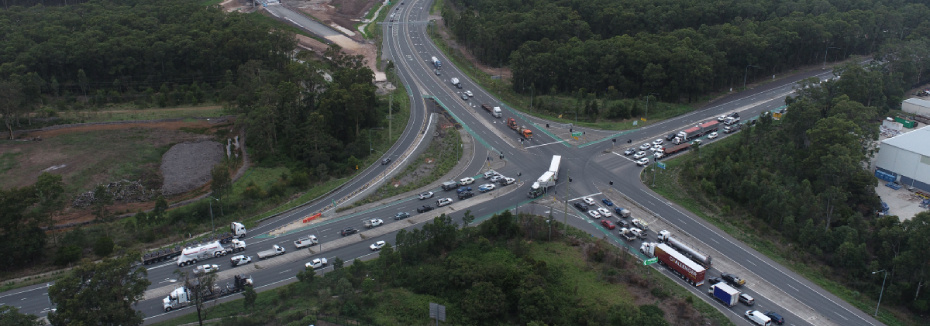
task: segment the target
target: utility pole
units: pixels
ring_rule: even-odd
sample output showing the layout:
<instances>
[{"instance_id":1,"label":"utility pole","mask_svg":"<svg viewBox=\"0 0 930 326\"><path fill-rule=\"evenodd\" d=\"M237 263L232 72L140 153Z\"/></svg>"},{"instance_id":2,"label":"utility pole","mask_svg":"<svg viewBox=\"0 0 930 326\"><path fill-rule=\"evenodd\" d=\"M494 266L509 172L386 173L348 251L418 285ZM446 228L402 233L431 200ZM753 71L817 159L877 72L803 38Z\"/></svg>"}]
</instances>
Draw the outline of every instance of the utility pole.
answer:
<instances>
[{"instance_id":1,"label":"utility pole","mask_svg":"<svg viewBox=\"0 0 930 326\"><path fill-rule=\"evenodd\" d=\"M389 119L388 117L389 123L389 137L388 141L390 142L394 141L392 139L392 101L393 97L392 94L389 98Z\"/></svg>"},{"instance_id":2,"label":"utility pole","mask_svg":"<svg viewBox=\"0 0 930 326\"><path fill-rule=\"evenodd\" d=\"M568 195L568 191L566 188L564 191L563 189L564 201L564 205L563 214L564 212L563 220L564 228L563 233L567 235L567 207ZM566 175L570 180L570 169L567 169Z\"/></svg>"}]
</instances>

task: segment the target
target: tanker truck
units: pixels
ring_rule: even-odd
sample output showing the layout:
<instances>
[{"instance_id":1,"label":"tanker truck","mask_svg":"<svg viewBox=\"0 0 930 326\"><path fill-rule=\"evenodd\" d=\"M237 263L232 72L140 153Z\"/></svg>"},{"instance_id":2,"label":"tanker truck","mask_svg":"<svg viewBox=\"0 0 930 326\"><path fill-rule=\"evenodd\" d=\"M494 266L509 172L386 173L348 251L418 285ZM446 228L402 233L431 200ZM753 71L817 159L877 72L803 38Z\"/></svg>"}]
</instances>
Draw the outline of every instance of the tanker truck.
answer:
<instances>
[{"instance_id":1,"label":"tanker truck","mask_svg":"<svg viewBox=\"0 0 930 326\"><path fill-rule=\"evenodd\" d=\"M688 246L679 240L670 236L670 232L666 230L659 231L658 238L659 242L665 243L689 257L706 268L710 268L712 259L709 255L700 252Z\"/></svg>"}]
</instances>

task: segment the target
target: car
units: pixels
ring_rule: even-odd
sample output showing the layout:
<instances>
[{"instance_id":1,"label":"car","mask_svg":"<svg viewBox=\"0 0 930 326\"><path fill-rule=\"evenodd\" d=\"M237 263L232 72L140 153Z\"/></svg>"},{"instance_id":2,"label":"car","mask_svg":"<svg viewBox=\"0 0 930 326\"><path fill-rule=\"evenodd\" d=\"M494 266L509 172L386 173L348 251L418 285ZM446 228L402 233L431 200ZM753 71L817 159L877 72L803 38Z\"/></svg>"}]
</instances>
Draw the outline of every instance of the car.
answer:
<instances>
[{"instance_id":1,"label":"car","mask_svg":"<svg viewBox=\"0 0 930 326\"><path fill-rule=\"evenodd\" d=\"M664 140L660 138L658 139L657 139L652 142L654 146L655 145L660 145L664 143Z\"/></svg>"},{"instance_id":2,"label":"car","mask_svg":"<svg viewBox=\"0 0 930 326\"><path fill-rule=\"evenodd\" d=\"M649 159L647 158L643 158L641 159L636 161L636 164L639 166L645 166L649 164Z\"/></svg>"},{"instance_id":3,"label":"car","mask_svg":"<svg viewBox=\"0 0 930 326\"><path fill-rule=\"evenodd\" d=\"M515 179L514 178L504 177L498 182L502 185L509 185L514 183L515 181Z\"/></svg>"},{"instance_id":4,"label":"car","mask_svg":"<svg viewBox=\"0 0 930 326\"><path fill-rule=\"evenodd\" d=\"M734 112L730 114L729 117L737 118L741 117L740 116L738 112Z\"/></svg>"},{"instance_id":5,"label":"car","mask_svg":"<svg viewBox=\"0 0 930 326\"><path fill-rule=\"evenodd\" d=\"M430 191L431 192L425 192L418 195L419 199L422 200L426 199L431 198L434 196L434 193Z\"/></svg>"},{"instance_id":6,"label":"car","mask_svg":"<svg viewBox=\"0 0 930 326\"><path fill-rule=\"evenodd\" d=\"M475 179L471 177L467 177L459 180L459 184L462 186L469 185L473 183L474 183Z\"/></svg>"},{"instance_id":7,"label":"car","mask_svg":"<svg viewBox=\"0 0 930 326\"><path fill-rule=\"evenodd\" d=\"M630 228L630 226L631 226L629 222L625 220L618 220L618 225L622 228Z\"/></svg>"},{"instance_id":8,"label":"car","mask_svg":"<svg viewBox=\"0 0 930 326\"><path fill-rule=\"evenodd\" d=\"M437 207L440 207L448 205L452 203L454 201L450 198L444 198L437 200Z\"/></svg>"},{"instance_id":9,"label":"car","mask_svg":"<svg viewBox=\"0 0 930 326\"><path fill-rule=\"evenodd\" d=\"M703 144L702 143L701 140L696 140L691 143L693 147L694 146Z\"/></svg>"},{"instance_id":10,"label":"car","mask_svg":"<svg viewBox=\"0 0 930 326\"><path fill-rule=\"evenodd\" d=\"M613 204L611 200L607 198L602 199L602 201L607 207L613 206Z\"/></svg>"},{"instance_id":11,"label":"car","mask_svg":"<svg viewBox=\"0 0 930 326\"><path fill-rule=\"evenodd\" d=\"M384 224L383 220L381 219L375 218L377 219L371 219L364 222L364 225L368 228L372 228L380 226Z\"/></svg>"},{"instance_id":12,"label":"car","mask_svg":"<svg viewBox=\"0 0 930 326\"><path fill-rule=\"evenodd\" d=\"M499 173L493 170L488 170L490 171L486 171L483 175L485 179L489 179L495 176L498 176L499 174Z\"/></svg>"},{"instance_id":13,"label":"car","mask_svg":"<svg viewBox=\"0 0 930 326\"><path fill-rule=\"evenodd\" d=\"M740 287L745 284L746 281L741 279L737 276L733 274L727 273L721 273L721 278L727 283L731 285L736 287Z\"/></svg>"},{"instance_id":14,"label":"car","mask_svg":"<svg viewBox=\"0 0 930 326\"><path fill-rule=\"evenodd\" d=\"M422 213L433 210L433 207L429 205L424 205L421 207L417 208L417 212L420 213Z\"/></svg>"},{"instance_id":15,"label":"car","mask_svg":"<svg viewBox=\"0 0 930 326\"><path fill-rule=\"evenodd\" d=\"M461 193L473 191L471 187L461 187L456 190L458 192L456 193Z\"/></svg>"},{"instance_id":16,"label":"car","mask_svg":"<svg viewBox=\"0 0 930 326\"><path fill-rule=\"evenodd\" d=\"M676 134L675 133L671 133L666 136L666 140L671 141L676 137Z\"/></svg>"},{"instance_id":17,"label":"car","mask_svg":"<svg viewBox=\"0 0 930 326\"><path fill-rule=\"evenodd\" d=\"M717 277L710 277L706 279L706 282L710 285L714 285L723 281L721 278Z\"/></svg>"},{"instance_id":18,"label":"car","mask_svg":"<svg viewBox=\"0 0 930 326\"><path fill-rule=\"evenodd\" d=\"M312 261L305 264L305 268L319 269L320 268L325 267L328 263L327 259L325 258L317 258L312 260Z\"/></svg>"},{"instance_id":19,"label":"car","mask_svg":"<svg viewBox=\"0 0 930 326\"><path fill-rule=\"evenodd\" d=\"M654 158L656 159L660 159L664 157L665 156L664 151L658 151L654 153Z\"/></svg>"},{"instance_id":20,"label":"car","mask_svg":"<svg viewBox=\"0 0 930 326\"><path fill-rule=\"evenodd\" d=\"M470 96L468 97L472 97L474 96L472 92L470 90L466 90L468 91L465 91L465 95Z\"/></svg>"},{"instance_id":21,"label":"car","mask_svg":"<svg viewBox=\"0 0 930 326\"><path fill-rule=\"evenodd\" d=\"M588 210L588 212L587 212L589 216L595 219L597 219L601 218L601 216L599 212L595 210Z\"/></svg>"},{"instance_id":22,"label":"car","mask_svg":"<svg viewBox=\"0 0 930 326\"><path fill-rule=\"evenodd\" d=\"M592 206L596 205L596 202L590 197L585 197L582 199L587 205Z\"/></svg>"},{"instance_id":23,"label":"car","mask_svg":"<svg viewBox=\"0 0 930 326\"><path fill-rule=\"evenodd\" d=\"M650 149L652 150L650 151L655 152L664 151L664 147L661 145L656 145Z\"/></svg>"},{"instance_id":24,"label":"car","mask_svg":"<svg viewBox=\"0 0 930 326\"><path fill-rule=\"evenodd\" d=\"M615 229L616 225L611 221L608 219L603 219L602 221L601 219L601 224L606 228L610 230L611 230Z\"/></svg>"},{"instance_id":25,"label":"car","mask_svg":"<svg viewBox=\"0 0 930 326\"><path fill-rule=\"evenodd\" d=\"M716 132L710 132L712 133L708 134L707 138L710 139L714 139L718 137L718 133Z\"/></svg>"},{"instance_id":26,"label":"car","mask_svg":"<svg viewBox=\"0 0 930 326\"><path fill-rule=\"evenodd\" d=\"M386 158L381 161L381 165L386 165L390 163L391 162L391 158Z\"/></svg>"},{"instance_id":27,"label":"car","mask_svg":"<svg viewBox=\"0 0 930 326\"><path fill-rule=\"evenodd\" d=\"M350 227L349 227L340 231L340 233L342 236L346 236L358 233L358 230L354 228Z\"/></svg>"},{"instance_id":28,"label":"car","mask_svg":"<svg viewBox=\"0 0 930 326\"><path fill-rule=\"evenodd\" d=\"M607 209L602 207L598 207L597 210L603 217L608 218L612 217L612 213Z\"/></svg>"},{"instance_id":29,"label":"car","mask_svg":"<svg viewBox=\"0 0 930 326\"><path fill-rule=\"evenodd\" d=\"M751 306L754 305L754 298L753 298L747 294L743 293L740 293L739 298L739 302L741 302L747 305L747 306Z\"/></svg>"},{"instance_id":30,"label":"car","mask_svg":"<svg viewBox=\"0 0 930 326\"><path fill-rule=\"evenodd\" d=\"M461 83L457 84L454 85L459 89L462 89L463 87Z\"/></svg>"},{"instance_id":31,"label":"car","mask_svg":"<svg viewBox=\"0 0 930 326\"><path fill-rule=\"evenodd\" d=\"M442 75L441 74L440 70L436 69L434 69L434 71L435 75L440 76L438 75Z\"/></svg>"},{"instance_id":32,"label":"car","mask_svg":"<svg viewBox=\"0 0 930 326\"><path fill-rule=\"evenodd\" d=\"M230 258L231 263L232 267L234 267L244 265L249 263L252 261L251 256L239 255Z\"/></svg>"},{"instance_id":33,"label":"car","mask_svg":"<svg viewBox=\"0 0 930 326\"><path fill-rule=\"evenodd\" d=\"M764 314L770 318L771 318L772 323L780 325L784 325L784 318L779 314L775 312L771 311L766 311Z\"/></svg>"},{"instance_id":34,"label":"car","mask_svg":"<svg viewBox=\"0 0 930 326\"><path fill-rule=\"evenodd\" d=\"M588 210L588 206L582 202L575 202L573 205L578 209L583 212Z\"/></svg>"},{"instance_id":35,"label":"car","mask_svg":"<svg viewBox=\"0 0 930 326\"><path fill-rule=\"evenodd\" d=\"M195 275L200 275L218 272L219 268L219 266L215 264L205 264L203 265L197 266L193 271L194 276Z\"/></svg>"},{"instance_id":36,"label":"car","mask_svg":"<svg viewBox=\"0 0 930 326\"><path fill-rule=\"evenodd\" d=\"M464 100L468 100L469 98L466 94L462 94L461 97Z\"/></svg>"},{"instance_id":37,"label":"car","mask_svg":"<svg viewBox=\"0 0 930 326\"><path fill-rule=\"evenodd\" d=\"M474 195L474 193L470 191L466 191L466 192L459 193L458 196L459 199L462 200L473 197Z\"/></svg>"},{"instance_id":38,"label":"car","mask_svg":"<svg viewBox=\"0 0 930 326\"><path fill-rule=\"evenodd\" d=\"M502 176L503 175L495 175L490 178L489 181L493 183L494 182L499 182L506 177Z\"/></svg>"},{"instance_id":39,"label":"car","mask_svg":"<svg viewBox=\"0 0 930 326\"><path fill-rule=\"evenodd\" d=\"M640 159L646 156L646 153L643 151L639 151L632 157L635 159Z\"/></svg>"},{"instance_id":40,"label":"car","mask_svg":"<svg viewBox=\"0 0 930 326\"><path fill-rule=\"evenodd\" d=\"M624 151L624 155L628 156L632 155L636 152L634 148L630 148Z\"/></svg>"},{"instance_id":41,"label":"car","mask_svg":"<svg viewBox=\"0 0 930 326\"><path fill-rule=\"evenodd\" d=\"M493 184L489 184L491 183L487 184L484 184L478 187L479 192L486 192L494 190L497 187Z\"/></svg>"},{"instance_id":42,"label":"car","mask_svg":"<svg viewBox=\"0 0 930 326\"><path fill-rule=\"evenodd\" d=\"M370 244L370 249L373 251L377 251L379 250L386 245L386 242L384 241L378 241L371 245Z\"/></svg>"},{"instance_id":43,"label":"car","mask_svg":"<svg viewBox=\"0 0 930 326\"><path fill-rule=\"evenodd\" d=\"M394 219L395 220L400 220L408 218L411 215L407 212L399 212L395 214Z\"/></svg>"},{"instance_id":44,"label":"car","mask_svg":"<svg viewBox=\"0 0 930 326\"><path fill-rule=\"evenodd\" d=\"M647 150L651 148L652 146L652 145L648 143L643 143L639 148L642 150Z\"/></svg>"},{"instance_id":45,"label":"car","mask_svg":"<svg viewBox=\"0 0 930 326\"><path fill-rule=\"evenodd\" d=\"M728 117L725 115L720 115L722 116L718 116L717 119L718 122L723 122Z\"/></svg>"}]
</instances>

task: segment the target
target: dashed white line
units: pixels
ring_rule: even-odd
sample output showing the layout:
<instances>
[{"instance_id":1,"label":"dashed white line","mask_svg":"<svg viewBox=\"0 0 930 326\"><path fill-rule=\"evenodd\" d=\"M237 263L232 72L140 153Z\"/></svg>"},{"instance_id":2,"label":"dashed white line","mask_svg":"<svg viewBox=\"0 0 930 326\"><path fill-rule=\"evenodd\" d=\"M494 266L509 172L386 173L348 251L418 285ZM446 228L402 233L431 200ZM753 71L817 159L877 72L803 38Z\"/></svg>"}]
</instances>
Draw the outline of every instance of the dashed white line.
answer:
<instances>
[{"instance_id":1,"label":"dashed white line","mask_svg":"<svg viewBox=\"0 0 930 326\"><path fill-rule=\"evenodd\" d=\"M787 286L795 290L796 291L800 292L798 289L789 284L787 284Z\"/></svg>"},{"instance_id":2,"label":"dashed white line","mask_svg":"<svg viewBox=\"0 0 930 326\"><path fill-rule=\"evenodd\" d=\"M747 259L747 262L757 267L759 266L751 261L748 261Z\"/></svg>"}]
</instances>

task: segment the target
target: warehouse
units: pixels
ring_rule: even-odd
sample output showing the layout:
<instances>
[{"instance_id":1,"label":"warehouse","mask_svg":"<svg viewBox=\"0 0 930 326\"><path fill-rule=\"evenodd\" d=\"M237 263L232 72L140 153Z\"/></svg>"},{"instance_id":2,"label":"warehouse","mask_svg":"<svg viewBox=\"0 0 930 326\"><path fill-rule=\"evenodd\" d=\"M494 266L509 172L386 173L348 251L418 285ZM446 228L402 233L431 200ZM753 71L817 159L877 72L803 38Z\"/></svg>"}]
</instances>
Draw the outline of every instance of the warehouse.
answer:
<instances>
[{"instance_id":1,"label":"warehouse","mask_svg":"<svg viewBox=\"0 0 930 326\"><path fill-rule=\"evenodd\" d=\"M911 187L924 192L930 193L930 128L922 128L883 140L880 146L877 160L875 161L876 171L876 176L887 181L894 181L905 187Z\"/></svg>"},{"instance_id":2,"label":"warehouse","mask_svg":"<svg viewBox=\"0 0 930 326\"><path fill-rule=\"evenodd\" d=\"M910 98L902 102L902 111L913 114L925 116L930 117L930 101L914 98Z\"/></svg>"}]
</instances>

